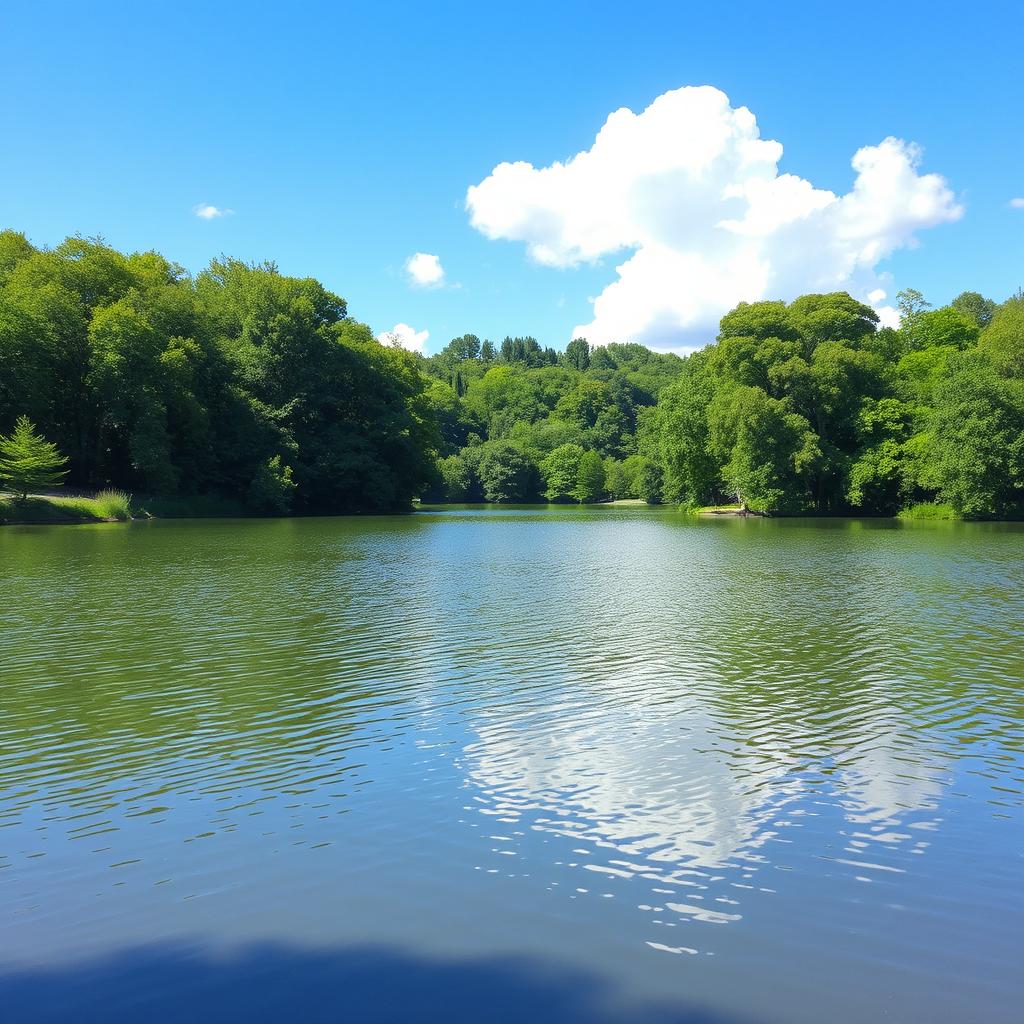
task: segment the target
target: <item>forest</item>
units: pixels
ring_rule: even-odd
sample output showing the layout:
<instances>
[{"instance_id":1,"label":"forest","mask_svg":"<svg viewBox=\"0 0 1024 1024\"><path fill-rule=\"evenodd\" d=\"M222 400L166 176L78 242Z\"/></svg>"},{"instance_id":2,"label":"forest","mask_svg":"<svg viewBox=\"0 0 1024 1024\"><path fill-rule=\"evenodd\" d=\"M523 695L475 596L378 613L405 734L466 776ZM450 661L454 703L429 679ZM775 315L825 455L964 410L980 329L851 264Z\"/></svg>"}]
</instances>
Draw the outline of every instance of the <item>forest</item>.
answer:
<instances>
[{"instance_id":1,"label":"forest","mask_svg":"<svg viewBox=\"0 0 1024 1024\"><path fill-rule=\"evenodd\" d=\"M125 256L98 241L71 237L50 251L32 247L20 233L0 233L0 434L24 416L68 458L67 485L82 488L120 487L141 495L212 494L234 499L255 513L381 511L406 508L435 474L436 428L423 377L410 354L378 344L369 328L349 317L345 301L314 280L282 276L272 264L249 266L233 260L216 260L194 278L153 251Z\"/></svg>"},{"instance_id":2,"label":"forest","mask_svg":"<svg viewBox=\"0 0 1024 1024\"><path fill-rule=\"evenodd\" d=\"M1020 293L999 304L972 291L937 309L912 289L900 293L900 328L880 327L876 312L843 292L740 305L722 318L717 339L688 357L655 352L627 341L597 348L578 338L558 352L530 337L507 337L498 344L467 333L428 357L383 344L348 312L346 301L310 278L285 277L272 263L250 265L222 257L196 276L153 252L124 255L97 240L69 238L53 249L35 248L19 232L0 232L0 436L24 417L67 458L67 486L81 489L119 487L140 495L219 495L256 514L396 511L423 502L594 502L626 498L696 508L736 501L775 515L913 515L1016 518L1024 506L1024 297Z\"/></svg>"}]
</instances>

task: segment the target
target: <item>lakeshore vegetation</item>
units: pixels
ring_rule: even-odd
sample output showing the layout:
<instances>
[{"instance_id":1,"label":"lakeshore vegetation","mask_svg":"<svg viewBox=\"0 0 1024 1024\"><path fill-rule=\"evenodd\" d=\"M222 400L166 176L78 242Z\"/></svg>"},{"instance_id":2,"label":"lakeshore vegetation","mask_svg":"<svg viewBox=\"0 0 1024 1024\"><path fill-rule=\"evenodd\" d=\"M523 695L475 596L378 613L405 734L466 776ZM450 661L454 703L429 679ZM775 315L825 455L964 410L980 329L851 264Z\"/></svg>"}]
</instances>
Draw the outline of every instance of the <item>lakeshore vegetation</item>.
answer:
<instances>
[{"instance_id":1,"label":"lakeshore vegetation","mask_svg":"<svg viewBox=\"0 0 1024 1024\"><path fill-rule=\"evenodd\" d=\"M369 512L408 509L416 497L428 502L590 502L628 498L695 508L736 502L777 514L1016 517L1024 510L1024 295L998 303L971 291L935 310L914 290L900 293L900 328L880 327L876 311L844 293L804 296L794 301L741 304L722 319L717 339L690 356L657 353L627 341L598 348L576 338L560 353L530 337L508 337L497 344L468 333L428 357L378 342L369 327L350 316L346 302L313 279L283 276L273 264L250 265L222 257L195 277L155 252L124 255L98 240L71 237L53 249L36 248L19 232L0 232L0 433L10 447L32 436L53 447L50 470L78 491L132 492L154 509L228 511L258 514ZM6 486L28 504L28 487L7 470Z\"/></svg>"}]
</instances>

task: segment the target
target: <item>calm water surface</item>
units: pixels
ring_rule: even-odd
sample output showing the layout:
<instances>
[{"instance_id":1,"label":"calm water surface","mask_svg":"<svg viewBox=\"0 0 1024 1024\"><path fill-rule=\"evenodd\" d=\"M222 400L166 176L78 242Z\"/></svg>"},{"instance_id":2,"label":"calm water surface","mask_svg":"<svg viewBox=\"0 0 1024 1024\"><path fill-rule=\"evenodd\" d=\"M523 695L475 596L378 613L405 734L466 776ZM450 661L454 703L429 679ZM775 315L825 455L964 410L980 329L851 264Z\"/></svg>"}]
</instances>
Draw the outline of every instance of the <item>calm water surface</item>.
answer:
<instances>
[{"instance_id":1,"label":"calm water surface","mask_svg":"<svg viewBox=\"0 0 1024 1024\"><path fill-rule=\"evenodd\" d=\"M184 522L0 530L0 1017L5 1021L375 1020L700 1022L1020 1021L1024 987L1024 529L1012 526L878 522L698 521L665 510L448 509L395 518Z\"/></svg>"}]
</instances>

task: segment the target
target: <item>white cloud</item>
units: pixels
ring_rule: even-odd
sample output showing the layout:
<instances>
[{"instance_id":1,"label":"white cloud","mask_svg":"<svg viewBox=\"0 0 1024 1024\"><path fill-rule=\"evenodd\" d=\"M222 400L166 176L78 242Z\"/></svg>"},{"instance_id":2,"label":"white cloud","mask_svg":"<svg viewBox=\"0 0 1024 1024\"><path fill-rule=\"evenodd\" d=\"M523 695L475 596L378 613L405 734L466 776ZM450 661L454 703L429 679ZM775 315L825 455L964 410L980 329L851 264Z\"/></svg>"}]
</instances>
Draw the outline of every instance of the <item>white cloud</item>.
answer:
<instances>
[{"instance_id":1,"label":"white cloud","mask_svg":"<svg viewBox=\"0 0 1024 1024\"><path fill-rule=\"evenodd\" d=\"M403 348L407 350L423 353L425 344L429 337L429 330L417 331L409 325L404 323L398 323L389 331L382 332L377 335L377 340L382 344Z\"/></svg>"},{"instance_id":2,"label":"white cloud","mask_svg":"<svg viewBox=\"0 0 1024 1024\"><path fill-rule=\"evenodd\" d=\"M193 208L193 212L199 219L210 220L230 215L235 211L227 208L221 208L211 204L200 203Z\"/></svg>"},{"instance_id":3,"label":"white cloud","mask_svg":"<svg viewBox=\"0 0 1024 1024\"><path fill-rule=\"evenodd\" d=\"M418 252L408 258L405 264L405 269L413 285L417 287L428 288L440 286L444 282L445 272L437 255Z\"/></svg>"},{"instance_id":4,"label":"white cloud","mask_svg":"<svg viewBox=\"0 0 1024 1024\"><path fill-rule=\"evenodd\" d=\"M884 304L888 292L881 288L876 288L867 292L865 299L872 306L879 317L879 326L884 327L898 328L900 324L900 314L894 306Z\"/></svg>"},{"instance_id":5,"label":"white cloud","mask_svg":"<svg viewBox=\"0 0 1024 1024\"><path fill-rule=\"evenodd\" d=\"M879 326L895 329L899 328L901 319L899 311L894 307L890 305L874 306L879 319Z\"/></svg>"},{"instance_id":6,"label":"white cloud","mask_svg":"<svg viewBox=\"0 0 1024 1024\"><path fill-rule=\"evenodd\" d=\"M1011 208L1018 209L1024 209L1024 197L1015 197L1010 200L1009 204Z\"/></svg>"},{"instance_id":7,"label":"white cloud","mask_svg":"<svg viewBox=\"0 0 1024 1024\"><path fill-rule=\"evenodd\" d=\"M801 759L785 741L787 726L781 714L760 711L763 730L756 767L741 772L722 753L719 727L713 716L696 710L687 716L688 743L679 743L676 721L627 704L614 715L582 716L573 730L556 729L543 714L509 711L498 723L485 715L471 724L478 738L465 746L462 760L468 780L476 789L477 809L490 817L517 818L517 836L536 831L561 836L592 849L592 865L614 865L666 884L693 886L697 870L714 870L738 861L754 871L759 861L754 852L777 837L779 806L805 797L814 786L797 768ZM901 760L899 736L880 713L872 723L874 744L852 751L832 778L843 814L850 823L902 822L917 811L934 811L943 792L944 764L911 769ZM638 681L655 694L660 684L628 664L617 666L614 677L601 680L603 698L632 700ZM594 674L576 682L578 693L594 683Z\"/></svg>"},{"instance_id":8,"label":"white cloud","mask_svg":"<svg viewBox=\"0 0 1024 1024\"><path fill-rule=\"evenodd\" d=\"M805 292L844 289L866 299L881 283L876 265L896 249L915 245L915 231L959 218L963 211L941 176L918 173L919 149L894 137L858 150L851 163L856 174L851 191L839 196L793 174L779 174L780 143L760 138L755 116L745 107L732 108L726 95L712 87L687 87L663 94L639 115L623 107L609 116L590 149L541 169L524 162L499 164L485 180L468 189L466 203L472 225L489 238L523 241L532 260L551 267L570 267L621 254L614 280L593 301L593 321L574 328L571 337L584 336L594 343L631 340L662 348L692 347L714 339L719 318L739 301L791 297Z\"/></svg>"}]
</instances>

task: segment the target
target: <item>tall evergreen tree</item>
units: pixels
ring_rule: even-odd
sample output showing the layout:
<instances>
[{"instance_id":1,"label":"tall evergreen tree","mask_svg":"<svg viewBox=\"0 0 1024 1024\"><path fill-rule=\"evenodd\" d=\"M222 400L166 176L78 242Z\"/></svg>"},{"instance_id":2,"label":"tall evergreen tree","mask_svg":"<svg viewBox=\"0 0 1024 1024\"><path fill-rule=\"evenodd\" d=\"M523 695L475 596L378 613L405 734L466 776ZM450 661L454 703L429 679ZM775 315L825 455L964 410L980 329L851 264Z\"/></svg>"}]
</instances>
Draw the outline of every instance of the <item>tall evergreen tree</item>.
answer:
<instances>
[{"instance_id":1,"label":"tall evergreen tree","mask_svg":"<svg viewBox=\"0 0 1024 1024\"><path fill-rule=\"evenodd\" d=\"M36 433L33 425L25 415L18 418L13 433L8 437L0 437L0 481L25 499L30 491L61 486L67 471L65 467L68 460L60 453L55 445Z\"/></svg>"}]
</instances>

